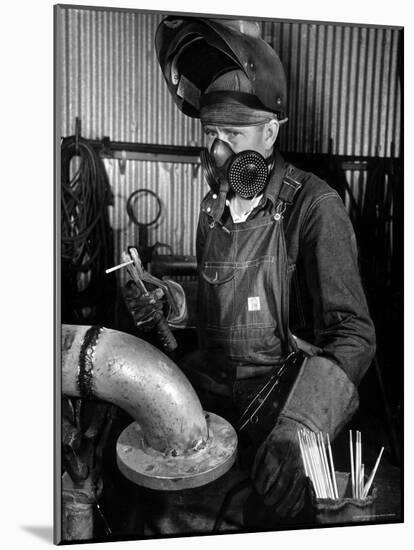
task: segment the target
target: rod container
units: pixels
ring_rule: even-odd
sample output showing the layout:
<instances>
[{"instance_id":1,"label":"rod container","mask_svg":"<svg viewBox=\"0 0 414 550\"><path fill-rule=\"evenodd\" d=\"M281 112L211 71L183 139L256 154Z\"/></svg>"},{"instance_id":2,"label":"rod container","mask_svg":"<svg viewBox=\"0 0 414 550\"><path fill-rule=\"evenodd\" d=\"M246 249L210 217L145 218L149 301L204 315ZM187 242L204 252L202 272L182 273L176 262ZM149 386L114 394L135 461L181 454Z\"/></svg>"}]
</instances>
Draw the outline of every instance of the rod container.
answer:
<instances>
[{"instance_id":1,"label":"rod container","mask_svg":"<svg viewBox=\"0 0 414 550\"><path fill-rule=\"evenodd\" d=\"M369 493L365 499L358 499L352 498L352 486L350 473L346 472L335 472L339 499L323 499L317 498L313 493L313 503L316 523L321 524L340 524L372 521L375 516L375 509L377 492L374 483L371 487Z\"/></svg>"}]
</instances>

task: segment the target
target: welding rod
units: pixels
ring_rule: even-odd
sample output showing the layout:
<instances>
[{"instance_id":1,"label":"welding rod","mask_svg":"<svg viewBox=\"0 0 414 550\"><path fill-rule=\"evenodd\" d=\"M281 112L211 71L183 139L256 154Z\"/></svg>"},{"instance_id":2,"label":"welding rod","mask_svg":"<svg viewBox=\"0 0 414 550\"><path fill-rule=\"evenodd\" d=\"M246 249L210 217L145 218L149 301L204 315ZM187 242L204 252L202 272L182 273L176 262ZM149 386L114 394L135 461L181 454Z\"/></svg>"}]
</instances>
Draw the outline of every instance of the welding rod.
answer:
<instances>
[{"instance_id":1,"label":"welding rod","mask_svg":"<svg viewBox=\"0 0 414 550\"><path fill-rule=\"evenodd\" d=\"M339 498L338 493L336 477L335 470L332 453L331 445L330 440L328 432L326 435L329 457L331 474L333 483L334 496L338 499Z\"/></svg>"},{"instance_id":2,"label":"welding rod","mask_svg":"<svg viewBox=\"0 0 414 550\"><path fill-rule=\"evenodd\" d=\"M384 447L382 447L374 467L366 484L363 491L363 499L367 496L372 484L375 475L384 450Z\"/></svg>"},{"instance_id":3,"label":"welding rod","mask_svg":"<svg viewBox=\"0 0 414 550\"><path fill-rule=\"evenodd\" d=\"M317 498L328 498L333 499L338 498L337 491L334 468L329 440L327 436L328 452L330 464L329 466L324 439L322 433L314 434L316 433L303 429L298 431L298 435L303 462L306 476L311 479L315 492Z\"/></svg>"},{"instance_id":4,"label":"welding rod","mask_svg":"<svg viewBox=\"0 0 414 550\"><path fill-rule=\"evenodd\" d=\"M352 434L352 430L349 430L349 435L350 455L351 474L352 490L352 497L354 498L356 497L355 484L354 460L353 443Z\"/></svg>"},{"instance_id":5,"label":"welding rod","mask_svg":"<svg viewBox=\"0 0 414 550\"><path fill-rule=\"evenodd\" d=\"M125 262L110 268L105 270L106 275L107 274L132 264L135 262L132 260L130 260Z\"/></svg>"}]
</instances>

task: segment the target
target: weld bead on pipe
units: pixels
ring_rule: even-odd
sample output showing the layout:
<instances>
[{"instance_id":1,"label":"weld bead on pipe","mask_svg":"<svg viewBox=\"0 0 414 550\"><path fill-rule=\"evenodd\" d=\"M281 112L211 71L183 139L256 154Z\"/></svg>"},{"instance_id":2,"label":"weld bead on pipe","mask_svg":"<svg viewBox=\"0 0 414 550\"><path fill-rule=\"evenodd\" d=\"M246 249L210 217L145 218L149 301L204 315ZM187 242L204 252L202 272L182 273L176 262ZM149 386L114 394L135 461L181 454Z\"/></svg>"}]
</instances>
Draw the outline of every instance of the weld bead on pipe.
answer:
<instances>
[{"instance_id":1,"label":"weld bead on pipe","mask_svg":"<svg viewBox=\"0 0 414 550\"><path fill-rule=\"evenodd\" d=\"M173 361L155 347L139 338L116 330L101 328L89 350L89 363L92 369L89 375L91 396L113 403L127 412L140 425L146 444L159 452L176 456L190 453L204 446L208 438L207 423L198 397L189 381ZM79 359L84 342L91 330L91 326L73 325L62 325L62 392L69 396L80 397Z\"/></svg>"}]
</instances>

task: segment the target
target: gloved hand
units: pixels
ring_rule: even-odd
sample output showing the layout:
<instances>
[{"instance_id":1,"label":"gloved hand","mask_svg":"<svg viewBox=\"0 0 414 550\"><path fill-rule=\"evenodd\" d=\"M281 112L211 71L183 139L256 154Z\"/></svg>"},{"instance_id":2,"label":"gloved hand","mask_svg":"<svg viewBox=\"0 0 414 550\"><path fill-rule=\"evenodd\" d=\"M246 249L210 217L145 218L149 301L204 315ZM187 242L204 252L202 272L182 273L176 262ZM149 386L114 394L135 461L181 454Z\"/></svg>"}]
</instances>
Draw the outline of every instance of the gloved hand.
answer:
<instances>
[{"instance_id":1,"label":"gloved hand","mask_svg":"<svg viewBox=\"0 0 414 550\"><path fill-rule=\"evenodd\" d=\"M134 281L129 280L126 285L124 291L124 296L126 305L133 318L135 325L145 331L152 330L163 313L166 306L166 301L162 289L158 288L148 289L148 294L146 295L140 290ZM148 287L153 286L148 284Z\"/></svg>"},{"instance_id":2,"label":"gloved hand","mask_svg":"<svg viewBox=\"0 0 414 550\"><path fill-rule=\"evenodd\" d=\"M183 287L177 282L163 276L162 282L167 285L171 296L175 304L175 312L170 304L169 306L167 316L167 320L170 327L175 328L183 328L187 326L188 316L186 296Z\"/></svg>"},{"instance_id":3,"label":"gloved hand","mask_svg":"<svg viewBox=\"0 0 414 550\"><path fill-rule=\"evenodd\" d=\"M175 313L172 307L168 302L163 290L150 283L145 284L149 294L145 296L133 280L129 280L125 286L124 295L126 305L134 320L135 325L145 331L152 330L162 314L167 320L170 327L177 328L182 328L186 326L188 317L186 299L185 293L183 287L175 281L163 278L162 282L168 287L170 295L174 301L175 305Z\"/></svg>"},{"instance_id":4,"label":"gloved hand","mask_svg":"<svg viewBox=\"0 0 414 550\"><path fill-rule=\"evenodd\" d=\"M275 515L281 518L292 518L298 515L305 503L306 491L308 486L303 466L297 432L303 427L300 423L283 418L268 436L258 449L254 462L252 472L253 482L256 490L263 498L266 505L271 506Z\"/></svg>"}]
</instances>

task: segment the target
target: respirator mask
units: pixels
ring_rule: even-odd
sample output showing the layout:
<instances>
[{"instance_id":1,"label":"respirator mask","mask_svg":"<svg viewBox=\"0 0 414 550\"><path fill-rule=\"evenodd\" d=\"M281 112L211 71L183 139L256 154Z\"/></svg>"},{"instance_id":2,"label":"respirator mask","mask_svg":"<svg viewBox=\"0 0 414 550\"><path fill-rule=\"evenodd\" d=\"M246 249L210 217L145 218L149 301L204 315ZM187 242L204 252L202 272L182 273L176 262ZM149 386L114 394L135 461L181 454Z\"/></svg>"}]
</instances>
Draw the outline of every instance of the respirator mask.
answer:
<instances>
[{"instance_id":1,"label":"respirator mask","mask_svg":"<svg viewBox=\"0 0 414 550\"><path fill-rule=\"evenodd\" d=\"M268 183L271 167L273 163L273 155L266 159L259 153L253 150L246 150L239 153L234 153L230 146L219 138L215 138L210 150L204 148L200 155L202 165L207 182L211 189L215 192L227 192L232 191L245 199L250 199L262 193Z\"/></svg>"}]
</instances>

